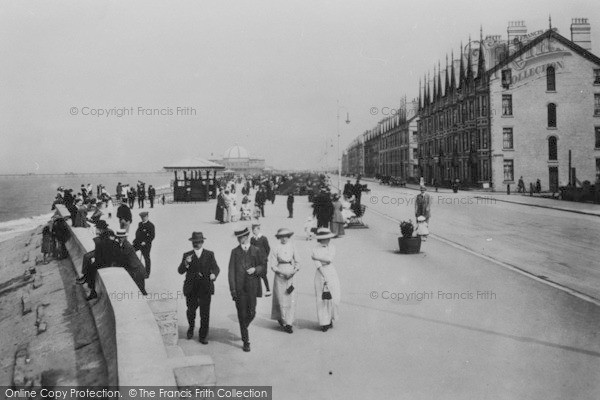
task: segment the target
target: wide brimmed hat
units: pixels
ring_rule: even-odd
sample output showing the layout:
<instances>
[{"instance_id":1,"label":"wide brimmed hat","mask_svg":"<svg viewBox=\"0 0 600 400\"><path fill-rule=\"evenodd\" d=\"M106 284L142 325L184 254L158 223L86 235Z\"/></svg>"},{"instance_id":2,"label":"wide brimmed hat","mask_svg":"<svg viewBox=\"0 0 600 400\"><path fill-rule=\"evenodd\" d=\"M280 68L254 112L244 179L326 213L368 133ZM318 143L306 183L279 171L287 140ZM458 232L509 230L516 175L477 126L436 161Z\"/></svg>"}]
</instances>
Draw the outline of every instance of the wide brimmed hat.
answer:
<instances>
[{"instance_id":1,"label":"wide brimmed hat","mask_svg":"<svg viewBox=\"0 0 600 400\"><path fill-rule=\"evenodd\" d=\"M327 239L334 238L336 235L331 232L328 228L323 228L323 227L318 229L316 234L315 237L316 240L322 240Z\"/></svg>"},{"instance_id":2,"label":"wide brimmed hat","mask_svg":"<svg viewBox=\"0 0 600 400\"><path fill-rule=\"evenodd\" d=\"M203 233L201 232L193 232L191 237L188 239L193 242L198 242L205 241L206 239L203 235Z\"/></svg>"},{"instance_id":3,"label":"wide brimmed hat","mask_svg":"<svg viewBox=\"0 0 600 400\"><path fill-rule=\"evenodd\" d=\"M422 215L417 217L417 221L420 222L426 221L426 217Z\"/></svg>"},{"instance_id":4,"label":"wide brimmed hat","mask_svg":"<svg viewBox=\"0 0 600 400\"><path fill-rule=\"evenodd\" d=\"M290 237L295 233L287 228L280 228L275 235L275 237L279 238L286 237Z\"/></svg>"},{"instance_id":5,"label":"wide brimmed hat","mask_svg":"<svg viewBox=\"0 0 600 400\"><path fill-rule=\"evenodd\" d=\"M234 235L239 238L242 237L246 236L250 234L250 229L249 231L248 227L243 228L245 229L239 230L234 231Z\"/></svg>"},{"instance_id":6,"label":"wide brimmed hat","mask_svg":"<svg viewBox=\"0 0 600 400\"><path fill-rule=\"evenodd\" d=\"M119 229L115 232L115 236L118 237L127 237L127 231L123 229Z\"/></svg>"}]
</instances>

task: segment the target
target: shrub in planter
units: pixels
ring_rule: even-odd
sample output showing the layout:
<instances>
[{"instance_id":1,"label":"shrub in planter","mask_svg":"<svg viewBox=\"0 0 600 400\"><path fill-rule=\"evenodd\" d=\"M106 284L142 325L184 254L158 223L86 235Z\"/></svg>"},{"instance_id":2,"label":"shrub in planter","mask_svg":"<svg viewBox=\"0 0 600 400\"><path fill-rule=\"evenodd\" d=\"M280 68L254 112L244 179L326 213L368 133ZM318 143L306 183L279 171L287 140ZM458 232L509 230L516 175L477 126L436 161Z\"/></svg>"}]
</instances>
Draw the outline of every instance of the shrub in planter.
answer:
<instances>
[{"instance_id":1,"label":"shrub in planter","mask_svg":"<svg viewBox=\"0 0 600 400\"><path fill-rule=\"evenodd\" d=\"M417 236L413 237L414 230L414 226L411 220L406 221L402 221L400 224L400 228L402 236L398 238L399 250L401 254L414 254L419 253L420 249L421 241L421 237Z\"/></svg>"}]
</instances>

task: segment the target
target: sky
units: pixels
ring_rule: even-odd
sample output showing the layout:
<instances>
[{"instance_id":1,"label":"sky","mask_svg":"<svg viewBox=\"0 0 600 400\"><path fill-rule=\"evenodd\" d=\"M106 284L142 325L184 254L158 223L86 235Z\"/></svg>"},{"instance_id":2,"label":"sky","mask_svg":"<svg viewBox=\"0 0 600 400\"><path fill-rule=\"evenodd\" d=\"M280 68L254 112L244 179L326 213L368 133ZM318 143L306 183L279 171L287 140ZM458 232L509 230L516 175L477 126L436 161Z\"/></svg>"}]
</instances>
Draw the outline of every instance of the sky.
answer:
<instances>
[{"instance_id":1,"label":"sky","mask_svg":"<svg viewBox=\"0 0 600 400\"><path fill-rule=\"evenodd\" d=\"M569 39L571 18L588 17L592 28L592 52L600 55L600 8L595 0L573 1L446 1L261 1L153 1L48 1L4 0L0 5L0 173L52 173L73 172L156 171L175 161L192 156L220 158L227 148L238 143L255 156L265 158L267 165L283 169L318 169L336 164L339 138L341 152L357 136L376 125L390 110L397 109L403 97L417 98L420 78L453 50L457 53L461 42L479 38L480 26L484 35L495 34L506 36L507 21L524 20L529 32L548 28L548 15L561 34Z\"/></svg>"}]
</instances>

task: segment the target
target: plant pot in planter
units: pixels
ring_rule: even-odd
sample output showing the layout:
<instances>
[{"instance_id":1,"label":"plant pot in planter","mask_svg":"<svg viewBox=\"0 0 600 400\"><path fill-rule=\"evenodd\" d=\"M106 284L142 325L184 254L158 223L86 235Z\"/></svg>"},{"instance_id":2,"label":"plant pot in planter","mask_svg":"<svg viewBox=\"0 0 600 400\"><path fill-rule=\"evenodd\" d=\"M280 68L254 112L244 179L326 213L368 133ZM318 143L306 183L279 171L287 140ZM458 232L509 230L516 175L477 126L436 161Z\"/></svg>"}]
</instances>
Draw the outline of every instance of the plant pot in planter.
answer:
<instances>
[{"instance_id":1,"label":"plant pot in planter","mask_svg":"<svg viewBox=\"0 0 600 400\"><path fill-rule=\"evenodd\" d=\"M398 237L399 250L401 254L416 254L420 252L421 240L421 236L415 237Z\"/></svg>"}]
</instances>

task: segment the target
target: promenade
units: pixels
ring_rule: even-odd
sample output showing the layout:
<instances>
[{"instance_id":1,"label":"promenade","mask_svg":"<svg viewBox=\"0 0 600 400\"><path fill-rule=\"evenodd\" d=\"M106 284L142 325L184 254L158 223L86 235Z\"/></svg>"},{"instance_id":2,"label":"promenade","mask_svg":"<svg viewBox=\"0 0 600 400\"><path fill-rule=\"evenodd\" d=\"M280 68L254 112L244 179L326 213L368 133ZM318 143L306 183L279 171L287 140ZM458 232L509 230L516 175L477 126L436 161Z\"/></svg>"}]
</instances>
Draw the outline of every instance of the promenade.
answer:
<instances>
[{"instance_id":1,"label":"promenade","mask_svg":"<svg viewBox=\"0 0 600 400\"><path fill-rule=\"evenodd\" d=\"M274 234L279 227L288 227L296 233L292 238L300 257L302 271L297 276L298 304L296 325L292 335L285 333L270 318L271 298L258 299L257 318L250 327L251 353L242 352L235 306L229 294L227 271L230 251L238 244L232 231L250 223L217 224L214 220L215 202L191 204L170 204L150 209L150 219L156 224L157 234L152 251L153 269L146 286L151 297L177 298L180 344L186 355L202 353L211 355L216 365L217 383L221 385L272 385L274 398L288 399L391 398L431 399L500 398L540 399L592 398L599 392L600 348L597 338L600 319L597 306L558 289L499 266L495 263L433 238L424 243L419 255L397 255L398 225L381 213L368 213L365 217L370 229L348 230L345 238L332 240L337 250L336 264L342 285L341 318L327 334L318 330L313 283L315 270L309 254L317 242L304 240L303 224L312 211L305 197L296 197L295 219L288 219L284 197L278 197L274 204L267 203L263 231L273 246L277 243ZM192 231L202 231L207 238L204 247L214 251L221 270L211 308L211 326L207 346L198 343L197 328L193 340L186 340L185 300L181 294L183 277L176 272L183 253L190 248L189 237ZM137 224L135 220L130 233L132 240Z\"/></svg>"}]
</instances>

